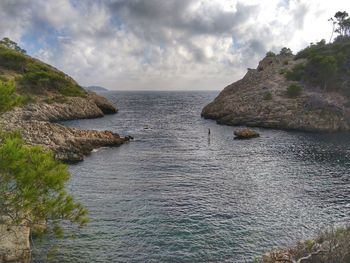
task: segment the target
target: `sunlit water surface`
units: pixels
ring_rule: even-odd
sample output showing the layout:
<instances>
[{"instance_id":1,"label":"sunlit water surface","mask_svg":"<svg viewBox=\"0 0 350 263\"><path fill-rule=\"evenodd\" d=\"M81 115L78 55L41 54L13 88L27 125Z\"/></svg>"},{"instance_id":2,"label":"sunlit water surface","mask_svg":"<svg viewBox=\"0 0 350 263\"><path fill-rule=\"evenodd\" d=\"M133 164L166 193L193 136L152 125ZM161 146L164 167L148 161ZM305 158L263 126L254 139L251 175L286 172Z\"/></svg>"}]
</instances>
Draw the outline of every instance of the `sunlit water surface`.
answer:
<instances>
[{"instance_id":1,"label":"sunlit water surface","mask_svg":"<svg viewBox=\"0 0 350 263\"><path fill-rule=\"evenodd\" d=\"M93 153L83 162L70 167L72 175L69 188L76 198L89 209L90 224L82 229L68 229L67 234L73 233L74 237L61 240L45 239L41 242L35 241L35 262L56 262L250 262L271 248L289 245L298 240L314 236L321 228L348 223L350 215L350 134L316 134L260 129L261 138L247 141L233 140L233 127L219 126L213 121L200 119L200 110L216 96L218 92L109 92L104 94L118 104L119 113L99 119L66 122L69 126L103 130L107 129L125 135L133 135L135 140L119 148L105 148ZM212 130L208 138L208 128Z\"/></svg>"}]
</instances>

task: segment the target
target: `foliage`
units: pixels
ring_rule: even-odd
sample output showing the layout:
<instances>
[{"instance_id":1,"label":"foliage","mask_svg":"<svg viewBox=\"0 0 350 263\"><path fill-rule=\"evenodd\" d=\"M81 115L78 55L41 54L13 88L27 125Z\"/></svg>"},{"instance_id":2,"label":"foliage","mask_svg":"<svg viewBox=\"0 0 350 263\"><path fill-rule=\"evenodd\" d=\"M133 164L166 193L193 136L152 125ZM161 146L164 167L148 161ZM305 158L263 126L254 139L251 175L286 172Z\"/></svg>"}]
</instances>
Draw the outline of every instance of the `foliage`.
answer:
<instances>
[{"instance_id":1,"label":"foliage","mask_svg":"<svg viewBox=\"0 0 350 263\"><path fill-rule=\"evenodd\" d=\"M346 11L340 12L342 11L338 11L334 16L335 20L333 19L331 19L332 22L333 20L338 27L335 30L335 32L340 33L338 34L342 37L350 36L350 19L348 14Z\"/></svg>"},{"instance_id":2,"label":"foliage","mask_svg":"<svg viewBox=\"0 0 350 263\"><path fill-rule=\"evenodd\" d=\"M21 53L25 54L26 52L27 51L18 46L19 45L15 42L6 37L4 38L0 41L0 45L5 46L7 48L12 49Z\"/></svg>"},{"instance_id":3,"label":"foliage","mask_svg":"<svg viewBox=\"0 0 350 263\"><path fill-rule=\"evenodd\" d=\"M0 46L0 66L9 70L21 71L23 72L25 68L27 57L23 54L14 50L5 47L1 45Z\"/></svg>"},{"instance_id":4,"label":"foliage","mask_svg":"<svg viewBox=\"0 0 350 263\"><path fill-rule=\"evenodd\" d=\"M270 91L266 91L264 94L264 100L272 100L272 93Z\"/></svg>"},{"instance_id":5,"label":"foliage","mask_svg":"<svg viewBox=\"0 0 350 263\"><path fill-rule=\"evenodd\" d=\"M276 55L274 52L270 51L266 53L266 57L275 57Z\"/></svg>"},{"instance_id":6,"label":"foliage","mask_svg":"<svg viewBox=\"0 0 350 263\"><path fill-rule=\"evenodd\" d=\"M293 55L293 54L290 48L284 47L283 47L280 52L280 55L288 56Z\"/></svg>"},{"instance_id":7,"label":"foliage","mask_svg":"<svg viewBox=\"0 0 350 263\"><path fill-rule=\"evenodd\" d=\"M49 97L44 100L45 102L49 104L58 103L65 103L67 102L67 98L64 96L52 96L54 97Z\"/></svg>"},{"instance_id":8,"label":"foliage","mask_svg":"<svg viewBox=\"0 0 350 263\"><path fill-rule=\"evenodd\" d=\"M350 38L346 39L348 40L338 41L328 44L323 40L315 44L312 44L303 50L302 50L296 55L296 59L306 59L305 64L299 64L286 74L287 80L302 81L312 86L322 88L329 91L334 90L339 91L350 96Z\"/></svg>"},{"instance_id":9,"label":"foliage","mask_svg":"<svg viewBox=\"0 0 350 263\"><path fill-rule=\"evenodd\" d=\"M25 73L20 81L20 85L26 89L30 89L32 91L36 93L40 93L51 90L52 91L57 91L63 95L68 96L84 96L85 94L81 87L72 82L67 76L60 72L54 71L50 71L42 70L40 71L32 71Z\"/></svg>"},{"instance_id":10,"label":"foliage","mask_svg":"<svg viewBox=\"0 0 350 263\"><path fill-rule=\"evenodd\" d=\"M337 70L337 62L334 56L326 55L315 55L309 59L306 69L306 80L312 84L322 86L322 84L325 90L327 88L327 84L333 80L334 80Z\"/></svg>"},{"instance_id":11,"label":"foliage","mask_svg":"<svg viewBox=\"0 0 350 263\"><path fill-rule=\"evenodd\" d=\"M294 98L300 96L302 92L302 87L298 85L294 84L291 84L287 89L287 96L291 98Z\"/></svg>"},{"instance_id":12,"label":"foliage","mask_svg":"<svg viewBox=\"0 0 350 263\"><path fill-rule=\"evenodd\" d=\"M304 74L305 70L305 65L303 64L298 64L291 70L286 72L285 76L287 80L296 81L300 81L302 78Z\"/></svg>"},{"instance_id":13,"label":"foliage","mask_svg":"<svg viewBox=\"0 0 350 263\"><path fill-rule=\"evenodd\" d=\"M0 45L0 68L7 70L15 71L17 73L22 77L18 77L19 91L22 92L28 92L39 94L44 94L48 92L57 92L65 96L85 96L86 92L81 87L65 74L50 66L24 54L14 46L12 49L12 44L5 45L5 44Z\"/></svg>"},{"instance_id":14,"label":"foliage","mask_svg":"<svg viewBox=\"0 0 350 263\"><path fill-rule=\"evenodd\" d=\"M14 82L6 82L0 81L0 113L6 112L7 111L16 106L22 104L20 103L24 102L22 97L18 96L16 93L16 88Z\"/></svg>"},{"instance_id":15,"label":"foliage","mask_svg":"<svg viewBox=\"0 0 350 263\"><path fill-rule=\"evenodd\" d=\"M45 150L39 146L28 146L17 133L6 134L2 133L0 137L2 142L0 146L0 214L6 216L11 224L17 225L22 224L33 227L50 222L48 230L51 230L57 234L61 233L60 223L63 219L79 225L84 225L87 221L87 211L83 208L81 204L75 202L72 197L65 192L65 185L70 177L67 166L55 160L52 153Z\"/></svg>"}]
</instances>

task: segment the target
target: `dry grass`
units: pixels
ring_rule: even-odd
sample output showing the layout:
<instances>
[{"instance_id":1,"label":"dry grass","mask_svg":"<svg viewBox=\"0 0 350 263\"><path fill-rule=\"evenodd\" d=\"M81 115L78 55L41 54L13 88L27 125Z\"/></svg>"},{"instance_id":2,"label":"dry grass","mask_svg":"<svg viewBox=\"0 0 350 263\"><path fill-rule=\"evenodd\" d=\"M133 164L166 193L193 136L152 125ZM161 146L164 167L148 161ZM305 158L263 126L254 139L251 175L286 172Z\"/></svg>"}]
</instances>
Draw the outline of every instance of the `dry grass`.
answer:
<instances>
[{"instance_id":1,"label":"dry grass","mask_svg":"<svg viewBox=\"0 0 350 263\"><path fill-rule=\"evenodd\" d=\"M294 246L294 247L282 250L275 250L268 253L264 256L261 262L266 263L305 263L305 262L312 263L350 263L350 226L341 228L333 228L320 234L314 239L301 242Z\"/></svg>"}]
</instances>

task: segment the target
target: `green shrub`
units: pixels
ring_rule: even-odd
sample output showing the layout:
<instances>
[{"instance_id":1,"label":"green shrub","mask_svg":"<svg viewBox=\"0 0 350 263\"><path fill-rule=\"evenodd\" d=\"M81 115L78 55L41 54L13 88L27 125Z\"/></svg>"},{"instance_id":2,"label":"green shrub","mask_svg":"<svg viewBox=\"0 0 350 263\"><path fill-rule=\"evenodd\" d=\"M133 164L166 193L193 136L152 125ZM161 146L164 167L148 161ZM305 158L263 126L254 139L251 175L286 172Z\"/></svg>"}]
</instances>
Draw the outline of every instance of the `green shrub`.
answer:
<instances>
[{"instance_id":1,"label":"green shrub","mask_svg":"<svg viewBox=\"0 0 350 263\"><path fill-rule=\"evenodd\" d=\"M25 224L31 227L47 222L51 223L48 230L52 230L57 234L61 233L60 223L63 219L79 225L84 225L87 221L87 212L81 205L73 200L72 196L68 195L65 189L65 185L70 177L69 171L67 166L55 160L53 154L38 146L29 146L21 139L19 134L12 133L8 134L1 133L0 158L0 177L1 181L0 190L0 214L8 217L12 224L16 225L21 224Z\"/></svg>"},{"instance_id":2,"label":"green shrub","mask_svg":"<svg viewBox=\"0 0 350 263\"><path fill-rule=\"evenodd\" d=\"M335 57L327 55L328 56L320 55L315 55L309 59L305 69L305 77L304 77L306 81L314 85L322 87L326 90L328 85L332 83L335 78L335 77L337 70L337 62Z\"/></svg>"},{"instance_id":3,"label":"green shrub","mask_svg":"<svg viewBox=\"0 0 350 263\"><path fill-rule=\"evenodd\" d=\"M47 98L43 101L49 104L58 103L63 103L67 102L67 98L64 96L55 96Z\"/></svg>"},{"instance_id":4,"label":"green shrub","mask_svg":"<svg viewBox=\"0 0 350 263\"><path fill-rule=\"evenodd\" d=\"M0 75L0 81L5 82L7 82L9 80L6 76L2 75Z\"/></svg>"},{"instance_id":5,"label":"green shrub","mask_svg":"<svg viewBox=\"0 0 350 263\"><path fill-rule=\"evenodd\" d=\"M270 51L266 53L266 57L275 57L276 55L274 52Z\"/></svg>"},{"instance_id":6,"label":"green shrub","mask_svg":"<svg viewBox=\"0 0 350 263\"><path fill-rule=\"evenodd\" d=\"M283 47L280 52L280 55L285 56L289 56L293 55L292 50L290 48L284 47Z\"/></svg>"},{"instance_id":7,"label":"green shrub","mask_svg":"<svg viewBox=\"0 0 350 263\"><path fill-rule=\"evenodd\" d=\"M264 100L272 100L272 93L270 91L266 91L264 94Z\"/></svg>"},{"instance_id":8,"label":"green shrub","mask_svg":"<svg viewBox=\"0 0 350 263\"><path fill-rule=\"evenodd\" d=\"M287 89L287 96L291 98L294 98L300 96L302 92L302 87L298 85L294 84L291 84Z\"/></svg>"},{"instance_id":9,"label":"green shrub","mask_svg":"<svg viewBox=\"0 0 350 263\"><path fill-rule=\"evenodd\" d=\"M284 69L280 69L279 72L280 75L286 74L288 71L289 70Z\"/></svg>"},{"instance_id":10,"label":"green shrub","mask_svg":"<svg viewBox=\"0 0 350 263\"><path fill-rule=\"evenodd\" d=\"M345 38L341 41L336 41L327 45L325 41L321 41L315 44L312 44L308 47L302 50L296 55L296 60L301 58L306 59L305 66L301 73L301 80L310 85L321 87L325 90L332 90L341 91L344 95L350 94L350 87L348 83L350 83L350 70L349 72L350 64L350 38ZM297 78L289 75L289 78L293 80L300 80L297 76Z\"/></svg>"},{"instance_id":11,"label":"green shrub","mask_svg":"<svg viewBox=\"0 0 350 263\"><path fill-rule=\"evenodd\" d=\"M6 112L14 107L19 105L23 102L21 97L16 94L16 87L14 83L15 82L4 82L0 81L0 113Z\"/></svg>"},{"instance_id":12,"label":"green shrub","mask_svg":"<svg viewBox=\"0 0 350 263\"><path fill-rule=\"evenodd\" d=\"M20 91L29 91L38 94L42 94L48 91L58 92L65 96L86 96L86 92L70 78L63 73L44 63L43 63L24 54L20 50L12 49L0 44L0 68L16 71L23 76L17 76L16 80L20 86Z\"/></svg>"},{"instance_id":13,"label":"green shrub","mask_svg":"<svg viewBox=\"0 0 350 263\"><path fill-rule=\"evenodd\" d=\"M10 70L20 71L24 71L27 59L27 56L20 52L4 47L0 45L0 67L3 67Z\"/></svg>"},{"instance_id":14,"label":"green shrub","mask_svg":"<svg viewBox=\"0 0 350 263\"><path fill-rule=\"evenodd\" d=\"M303 77L305 73L305 65L303 64L298 64L292 68L292 70L286 72L285 76L287 80L294 81L298 81L302 80Z\"/></svg>"},{"instance_id":15,"label":"green shrub","mask_svg":"<svg viewBox=\"0 0 350 263\"><path fill-rule=\"evenodd\" d=\"M85 96L86 92L78 85L73 83L67 76L60 72L55 71L51 70L52 71L37 71L25 73L22 78L19 82L23 89L29 89L34 92L39 94L43 93L47 91L57 91L63 95L68 96Z\"/></svg>"}]
</instances>

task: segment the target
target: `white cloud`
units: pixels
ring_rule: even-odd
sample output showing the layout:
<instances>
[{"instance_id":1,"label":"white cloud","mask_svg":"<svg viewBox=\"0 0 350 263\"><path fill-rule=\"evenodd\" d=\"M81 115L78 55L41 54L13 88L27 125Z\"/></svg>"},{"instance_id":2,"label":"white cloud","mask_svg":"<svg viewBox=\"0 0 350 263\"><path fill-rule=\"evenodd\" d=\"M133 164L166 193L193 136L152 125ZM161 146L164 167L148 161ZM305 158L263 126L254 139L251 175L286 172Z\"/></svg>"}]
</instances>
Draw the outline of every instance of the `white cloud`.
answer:
<instances>
[{"instance_id":1,"label":"white cloud","mask_svg":"<svg viewBox=\"0 0 350 263\"><path fill-rule=\"evenodd\" d=\"M239 78L245 73L247 67L255 67L266 51L271 50L278 51L282 46L287 46L297 51L309 43L329 38L331 31L331 24L326 20L339 10L350 10L350 3L339 0L328 1L306 0L272 0L266 1L250 0L246 1L226 0L125 0L91 1L65 0L55 1L35 0L1 0L0 5L0 36L8 36L19 42L26 43L34 55L70 74L82 85L99 85L114 89L219 89Z\"/></svg>"}]
</instances>

